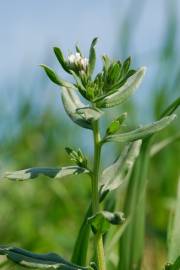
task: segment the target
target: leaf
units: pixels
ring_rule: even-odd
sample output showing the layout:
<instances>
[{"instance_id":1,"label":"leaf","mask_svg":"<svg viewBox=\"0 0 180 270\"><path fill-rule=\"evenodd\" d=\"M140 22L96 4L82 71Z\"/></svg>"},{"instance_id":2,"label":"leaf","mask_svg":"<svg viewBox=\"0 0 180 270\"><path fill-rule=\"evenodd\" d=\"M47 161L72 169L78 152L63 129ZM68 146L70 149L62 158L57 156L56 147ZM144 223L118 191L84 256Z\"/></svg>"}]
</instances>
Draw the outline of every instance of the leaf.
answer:
<instances>
[{"instance_id":1,"label":"leaf","mask_svg":"<svg viewBox=\"0 0 180 270\"><path fill-rule=\"evenodd\" d=\"M170 145L175 142L180 140L180 133L176 134L174 136L170 136L170 137L163 140L159 142L154 144L155 145L152 145L150 152L150 156L152 157L157 154L161 151L163 150Z\"/></svg>"},{"instance_id":2,"label":"leaf","mask_svg":"<svg viewBox=\"0 0 180 270\"><path fill-rule=\"evenodd\" d=\"M77 94L72 90L63 88L62 91L62 100L65 110L69 116L72 120L74 122L82 127L89 129L92 129L92 121L99 119L102 116L103 112L99 110L90 107L86 107L80 100Z\"/></svg>"},{"instance_id":3,"label":"leaf","mask_svg":"<svg viewBox=\"0 0 180 270\"><path fill-rule=\"evenodd\" d=\"M75 162L78 166L82 167L87 168L87 159L80 149L77 150L79 151L76 151L68 147L65 148L65 149L67 153L70 157L71 160Z\"/></svg>"},{"instance_id":4,"label":"leaf","mask_svg":"<svg viewBox=\"0 0 180 270\"><path fill-rule=\"evenodd\" d=\"M80 54L82 57L82 53L80 48L78 44L76 44L75 49L76 47L76 52Z\"/></svg>"},{"instance_id":5,"label":"leaf","mask_svg":"<svg viewBox=\"0 0 180 270\"><path fill-rule=\"evenodd\" d=\"M65 60L62 52L60 48L56 47L53 48L53 49L56 56L63 69L67 72L70 73L69 69Z\"/></svg>"},{"instance_id":6,"label":"leaf","mask_svg":"<svg viewBox=\"0 0 180 270\"><path fill-rule=\"evenodd\" d=\"M108 70L110 66L111 62L110 58L106 55L104 55L102 56L103 64L104 64L103 67L106 73L107 73Z\"/></svg>"},{"instance_id":7,"label":"leaf","mask_svg":"<svg viewBox=\"0 0 180 270\"><path fill-rule=\"evenodd\" d=\"M171 103L164 111L161 115L160 118L162 118L162 117L171 115L180 105L180 97L179 97Z\"/></svg>"},{"instance_id":8,"label":"leaf","mask_svg":"<svg viewBox=\"0 0 180 270\"><path fill-rule=\"evenodd\" d=\"M83 84L80 77L72 70L70 70L70 72L76 81L76 85L80 92L81 91L83 95L86 91L86 89Z\"/></svg>"},{"instance_id":9,"label":"leaf","mask_svg":"<svg viewBox=\"0 0 180 270\"><path fill-rule=\"evenodd\" d=\"M91 76L94 70L96 61L96 57L95 46L98 40L98 38L94 38L92 42L90 47L89 58L89 69L88 67L89 75Z\"/></svg>"},{"instance_id":10,"label":"leaf","mask_svg":"<svg viewBox=\"0 0 180 270\"><path fill-rule=\"evenodd\" d=\"M147 171L149 158L149 138L142 141L141 151L133 167L132 172L129 179L128 184L126 195L124 202L124 207L123 211L127 217L130 221L127 227L120 240L119 247L119 260L118 269L122 269L127 270L134 268L135 269L141 269L140 266L144 250L144 229L145 207L145 199L147 180Z\"/></svg>"},{"instance_id":11,"label":"leaf","mask_svg":"<svg viewBox=\"0 0 180 270\"><path fill-rule=\"evenodd\" d=\"M176 117L176 116L174 113L173 115L165 117L160 120L155 122L136 129L129 132L112 135L106 137L103 142L109 142L111 141L124 143L125 142L130 142L147 137L163 129L171 123Z\"/></svg>"},{"instance_id":12,"label":"leaf","mask_svg":"<svg viewBox=\"0 0 180 270\"><path fill-rule=\"evenodd\" d=\"M138 140L126 146L125 147L123 151L115 162L103 171L101 179L101 194L102 194L108 191L111 191L118 188L122 183L128 179L131 173L134 163L140 152L142 141Z\"/></svg>"},{"instance_id":13,"label":"leaf","mask_svg":"<svg viewBox=\"0 0 180 270\"><path fill-rule=\"evenodd\" d=\"M87 254L88 250L89 241L90 233L90 227L88 222L88 218L92 215L92 206L91 203L87 210L85 215L81 226L79 230L77 238L74 245L72 259L71 261L76 264L81 265L81 266L86 265Z\"/></svg>"},{"instance_id":14,"label":"leaf","mask_svg":"<svg viewBox=\"0 0 180 270\"><path fill-rule=\"evenodd\" d=\"M23 181L36 178L41 175L43 175L51 178L58 179L67 176L72 175L76 175L90 172L86 169L78 166L66 166L68 167L54 168L44 168L42 167L30 168L13 172L9 172L5 173L5 177L9 179L10 180L18 180Z\"/></svg>"},{"instance_id":15,"label":"leaf","mask_svg":"<svg viewBox=\"0 0 180 270\"><path fill-rule=\"evenodd\" d=\"M135 165L132 172L128 186L128 189L124 205L125 206L124 211L126 216L131 218L131 221L126 230L122 236L120 240L119 258L118 269L128 270L132 268L137 269L141 268L140 264L141 264L144 253L144 248L145 226L145 216L146 200L147 178L147 173L149 162L149 153L152 140L155 134L152 135L145 139L144 139L141 147L141 151L140 155L136 161ZM171 110L167 110L165 116L171 115L178 106L168 106L171 107Z\"/></svg>"},{"instance_id":16,"label":"leaf","mask_svg":"<svg viewBox=\"0 0 180 270\"><path fill-rule=\"evenodd\" d=\"M40 254L36 254L23 249L18 248L9 246L0 246L0 254L6 256L11 261L21 266L33 269L47 269L72 270L82 270L91 269L88 267L84 267L78 266L69 262L60 256L54 253Z\"/></svg>"},{"instance_id":17,"label":"leaf","mask_svg":"<svg viewBox=\"0 0 180 270\"><path fill-rule=\"evenodd\" d=\"M165 270L180 270L180 255L175 261L173 264L169 264L169 263L165 266Z\"/></svg>"},{"instance_id":18,"label":"leaf","mask_svg":"<svg viewBox=\"0 0 180 270\"><path fill-rule=\"evenodd\" d=\"M77 108L76 110L84 119L88 119L90 121L95 121L99 119L103 114L103 112L96 108L86 107L82 108Z\"/></svg>"},{"instance_id":19,"label":"leaf","mask_svg":"<svg viewBox=\"0 0 180 270\"><path fill-rule=\"evenodd\" d=\"M120 68L118 62L117 64L116 62L112 64L109 69L108 74L108 81L115 82L119 79L120 72Z\"/></svg>"},{"instance_id":20,"label":"leaf","mask_svg":"<svg viewBox=\"0 0 180 270\"><path fill-rule=\"evenodd\" d=\"M111 231L113 232L108 233L108 235L106 237L106 243L105 248L106 248L105 252L107 253L109 257L114 253L114 249L126 229L128 224L129 224L129 220L127 218L125 221L118 229L114 228L115 229Z\"/></svg>"},{"instance_id":21,"label":"leaf","mask_svg":"<svg viewBox=\"0 0 180 270\"><path fill-rule=\"evenodd\" d=\"M97 107L107 108L115 106L121 104L127 100L134 92L139 86L145 74L146 70L146 68L144 67L142 67L133 75L129 78L128 79L125 84L121 87L115 92L107 96L103 97L101 97L95 100Z\"/></svg>"},{"instance_id":22,"label":"leaf","mask_svg":"<svg viewBox=\"0 0 180 270\"><path fill-rule=\"evenodd\" d=\"M68 82L63 80L56 74L54 70L45 65L43 65L43 64L39 66L43 67L47 75L51 81L60 86L68 88L74 88L74 85Z\"/></svg>"},{"instance_id":23,"label":"leaf","mask_svg":"<svg viewBox=\"0 0 180 270\"><path fill-rule=\"evenodd\" d=\"M175 211L172 223L169 234L170 234L168 246L168 256L169 262L173 262L180 254L180 217L180 181L179 179L177 195L177 199L176 204Z\"/></svg>"},{"instance_id":24,"label":"leaf","mask_svg":"<svg viewBox=\"0 0 180 270\"><path fill-rule=\"evenodd\" d=\"M131 57L128 57L124 62L122 67L123 73L124 74L126 74L128 71L131 64Z\"/></svg>"},{"instance_id":25,"label":"leaf","mask_svg":"<svg viewBox=\"0 0 180 270\"><path fill-rule=\"evenodd\" d=\"M109 135L116 133L118 131L119 131L120 128L122 124L127 117L127 113L124 113L117 118L112 121L110 125L107 129L106 134Z\"/></svg>"},{"instance_id":26,"label":"leaf","mask_svg":"<svg viewBox=\"0 0 180 270\"><path fill-rule=\"evenodd\" d=\"M114 225L121 225L123 224L125 220L124 216L122 212L117 212L113 213L106 211L102 211L93 216L88 218L88 222L91 224L93 232L96 233L105 234L108 230L111 224Z\"/></svg>"}]
</instances>

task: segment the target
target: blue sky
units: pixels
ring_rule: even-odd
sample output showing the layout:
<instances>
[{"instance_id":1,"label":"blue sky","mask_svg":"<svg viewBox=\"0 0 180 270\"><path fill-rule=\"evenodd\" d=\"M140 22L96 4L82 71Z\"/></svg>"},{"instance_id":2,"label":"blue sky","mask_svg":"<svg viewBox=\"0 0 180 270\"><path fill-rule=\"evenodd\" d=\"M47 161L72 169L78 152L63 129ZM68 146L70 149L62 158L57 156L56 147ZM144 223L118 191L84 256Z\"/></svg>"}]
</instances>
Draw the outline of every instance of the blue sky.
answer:
<instances>
[{"instance_id":1,"label":"blue sky","mask_svg":"<svg viewBox=\"0 0 180 270\"><path fill-rule=\"evenodd\" d=\"M114 0L110 1L105 0L95 1L51 0L1 0L0 17L0 28L1 46L0 55L1 61L0 65L1 77L5 78L16 74L22 66L26 65L29 71L33 71L44 57L45 53L49 58L51 54L50 48L56 44L60 44L63 49L67 48L71 49L73 45L77 40L86 51L90 41L95 36L99 36L101 40L99 47L99 52L113 54L117 42L116 37L126 12L129 5L127 0L121 1ZM143 11L140 15L141 18L138 23L138 28L136 32L134 45L132 49L132 53L142 54L152 49L157 48L164 31L163 26L165 18L164 19L165 0L143 1Z\"/></svg>"},{"instance_id":2,"label":"blue sky","mask_svg":"<svg viewBox=\"0 0 180 270\"><path fill-rule=\"evenodd\" d=\"M180 1L172 0L120 0L101 0L97 1L93 0L89 1L57 0L0 0L0 35L1 39L0 62L0 92L5 90L7 83L14 84L19 80L23 80L27 75L38 81L42 74L39 64L43 62L48 63L54 60L52 49L53 45L58 45L66 52L73 49L73 44L78 41L86 54L90 43L93 37L98 36L100 39L97 49L97 53L101 55L107 52L111 57L115 56L121 57L120 42L121 32L124 19L127 15L134 19L134 23L136 27L130 46L127 50L127 54L133 55L135 62L139 65L145 65L148 67L147 84L155 70L157 59L148 56L150 52L155 52L161 47L166 29L166 12L169 6L167 5L174 5L177 1L177 14L180 14ZM144 95L148 93L144 91Z\"/></svg>"}]
</instances>

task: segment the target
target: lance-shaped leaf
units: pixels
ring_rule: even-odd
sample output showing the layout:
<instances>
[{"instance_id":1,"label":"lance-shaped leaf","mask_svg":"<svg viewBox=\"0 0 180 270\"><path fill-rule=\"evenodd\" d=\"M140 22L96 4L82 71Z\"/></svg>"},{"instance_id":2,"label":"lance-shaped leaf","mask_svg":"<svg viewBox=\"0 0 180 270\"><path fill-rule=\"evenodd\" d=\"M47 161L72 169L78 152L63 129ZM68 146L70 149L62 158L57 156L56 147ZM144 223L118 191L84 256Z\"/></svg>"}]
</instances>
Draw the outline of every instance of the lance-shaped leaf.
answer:
<instances>
[{"instance_id":1,"label":"lance-shaped leaf","mask_svg":"<svg viewBox=\"0 0 180 270\"><path fill-rule=\"evenodd\" d=\"M92 129L92 121L99 119L102 116L103 112L95 108L88 107L81 102L78 96L75 92L75 91L68 89L64 89L63 87L62 94L62 100L65 110L71 119L77 124L85 128Z\"/></svg>"},{"instance_id":2,"label":"lance-shaped leaf","mask_svg":"<svg viewBox=\"0 0 180 270\"><path fill-rule=\"evenodd\" d=\"M161 115L160 118L162 118L162 117L171 115L177 108L178 110L178 108L180 105L180 97L179 97L171 103L165 110Z\"/></svg>"},{"instance_id":3,"label":"lance-shaped leaf","mask_svg":"<svg viewBox=\"0 0 180 270\"><path fill-rule=\"evenodd\" d=\"M65 166L67 167L55 168L41 168L43 167L30 168L13 172L9 172L5 173L5 177L9 179L10 180L18 180L23 181L36 178L41 175L56 179L62 178L66 176L72 175L76 175L81 174L88 173L90 172L86 169L78 166Z\"/></svg>"},{"instance_id":4,"label":"lance-shaped leaf","mask_svg":"<svg viewBox=\"0 0 180 270\"><path fill-rule=\"evenodd\" d=\"M131 63L131 57L128 57L124 62L122 68L123 73L126 74L128 71L130 67Z\"/></svg>"},{"instance_id":5,"label":"lance-shaped leaf","mask_svg":"<svg viewBox=\"0 0 180 270\"><path fill-rule=\"evenodd\" d=\"M171 123L176 117L176 116L174 113L173 115L166 117L162 118L162 119L151 124L146 125L142 127L136 129L129 132L117 134L109 136L107 136L104 140L104 142L108 142L111 141L124 143L125 142L130 142L147 137L163 129Z\"/></svg>"},{"instance_id":6,"label":"lance-shaped leaf","mask_svg":"<svg viewBox=\"0 0 180 270\"><path fill-rule=\"evenodd\" d=\"M67 72L70 73L70 71L67 64L65 60L62 52L60 48L56 47L53 48L53 49L56 56L63 69Z\"/></svg>"},{"instance_id":7,"label":"lance-shaped leaf","mask_svg":"<svg viewBox=\"0 0 180 270\"><path fill-rule=\"evenodd\" d=\"M128 179L131 173L134 163L140 152L142 142L143 141L139 140L125 146L125 147L123 151L117 160L103 171L101 179L101 196L108 191L111 191L118 188L122 183Z\"/></svg>"},{"instance_id":8,"label":"lance-shaped leaf","mask_svg":"<svg viewBox=\"0 0 180 270\"><path fill-rule=\"evenodd\" d=\"M95 215L91 217L88 218L88 220L91 225L92 229L94 233L99 233L103 234L107 232L111 224L112 225L121 225L123 224L125 220L124 215L122 212L117 212L113 213L106 211L103 211L99 212Z\"/></svg>"},{"instance_id":9,"label":"lance-shaped leaf","mask_svg":"<svg viewBox=\"0 0 180 270\"><path fill-rule=\"evenodd\" d=\"M104 97L101 97L94 101L96 102L97 107L101 107L106 108L112 107L120 104L126 101L134 92L139 86L145 74L146 70L146 68L144 67L142 67L133 75L126 81L126 83L115 92L111 94Z\"/></svg>"},{"instance_id":10,"label":"lance-shaped leaf","mask_svg":"<svg viewBox=\"0 0 180 270\"><path fill-rule=\"evenodd\" d=\"M9 246L0 246L0 255L8 256L7 257L7 259L21 266L26 267L32 269L47 269L72 270L85 270L92 269L89 267L81 267L69 262L60 256L55 253L40 254L36 254L23 249L18 248Z\"/></svg>"},{"instance_id":11,"label":"lance-shaped leaf","mask_svg":"<svg viewBox=\"0 0 180 270\"><path fill-rule=\"evenodd\" d=\"M52 82L60 86L68 88L75 88L74 85L68 82L63 80L56 74L54 70L45 65L41 65L41 67L43 67L47 75Z\"/></svg>"},{"instance_id":12,"label":"lance-shaped leaf","mask_svg":"<svg viewBox=\"0 0 180 270\"><path fill-rule=\"evenodd\" d=\"M94 38L91 44L89 55L89 65L88 67L89 75L93 75L92 74L94 70L96 61L96 57L95 46L98 40L98 38Z\"/></svg>"}]
</instances>

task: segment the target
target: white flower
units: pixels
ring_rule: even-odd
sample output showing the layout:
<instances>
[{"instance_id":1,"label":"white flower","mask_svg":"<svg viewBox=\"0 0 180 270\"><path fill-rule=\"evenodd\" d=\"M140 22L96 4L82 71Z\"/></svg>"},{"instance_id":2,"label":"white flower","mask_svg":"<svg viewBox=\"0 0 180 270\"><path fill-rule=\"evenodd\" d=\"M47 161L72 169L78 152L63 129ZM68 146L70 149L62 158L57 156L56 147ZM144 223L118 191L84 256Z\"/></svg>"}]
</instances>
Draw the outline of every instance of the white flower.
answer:
<instances>
[{"instance_id":1,"label":"white flower","mask_svg":"<svg viewBox=\"0 0 180 270\"><path fill-rule=\"evenodd\" d=\"M82 66L84 70L86 70L89 63L89 60L86 58L81 58L80 60L81 66Z\"/></svg>"},{"instance_id":2,"label":"white flower","mask_svg":"<svg viewBox=\"0 0 180 270\"><path fill-rule=\"evenodd\" d=\"M75 60L75 55L72 54L68 56L68 60L70 64L74 64Z\"/></svg>"},{"instance_id":3,"label":"white flower","mask_svg":"<svg viewBox=\"0 0 180 270\"><path fill-rule=\"evenodd\" d=\"M80 71L86 71L89 63L89 60L86 58L82 57L80 53L74 53L76 54L71 54L68 56L68 60L71 65L75 65L76 67L80 69Z\"/></svg>"}]
</instances>

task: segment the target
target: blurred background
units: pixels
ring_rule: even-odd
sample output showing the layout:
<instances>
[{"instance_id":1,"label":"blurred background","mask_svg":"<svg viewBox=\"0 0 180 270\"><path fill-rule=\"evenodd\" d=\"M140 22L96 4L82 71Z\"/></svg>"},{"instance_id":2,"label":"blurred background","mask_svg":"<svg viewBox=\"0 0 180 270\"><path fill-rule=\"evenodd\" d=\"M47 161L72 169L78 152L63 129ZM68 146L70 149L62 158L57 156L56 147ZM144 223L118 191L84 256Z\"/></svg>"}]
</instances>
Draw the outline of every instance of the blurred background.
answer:
<instances>
[{"instance_id":1,"label":"blurred background","mask_svg":"<svg viewBox=\"0 0 180 270\"><path fill-rule=\"evenodd\" d=\"M111 58L126 59L130 54L134 68L144 65L149 68L144 82L133 98L121 108L110 111L110 115L105 118L107 122L124 110L128 111L129 117L128 124L133 127L156 119L167 105L171 103L180 93L180 64L179 60L180 38L180 1L176 0L133 0L91 1L25 0L0 0L0 35L1 39L0 66L0 172L36 166L57 166L70 164L64 149L65 145L76 148L81 147L88 157L92 158L92 144L90 132L82 129L70 121L63 110L61 102L59 89L51 83L40 68L39 64L44 63L55 68L62 76L66 77L59 66L53 54L52 46L60 46L66 55L70 52L74 52L74 46L77 42L86 56L93 37L99 36L99 42L97 48L97 71L101 66L101 55L107 53ZM18 183L0 182L0 243L9 243L40 252L55 251L70 257L79 226L87 207L91 189L88 178L77 176L59 181L51 181L45 178L25 183ZM146 257L154 262L154 269L159 269L159 257L163 262L166 255L166 242L169 211L173 206L176 193L180 160L180 143L176 141L152 159L149 171L148 201L147 208L147 232ZM178 119L173 124L157 136L157 141L178 133ZM103 166L111 163L116 153L114 146L107 146L104 153L112 152L112 159L107 156L103 161Z\"/></svg>"}]
</instances>

